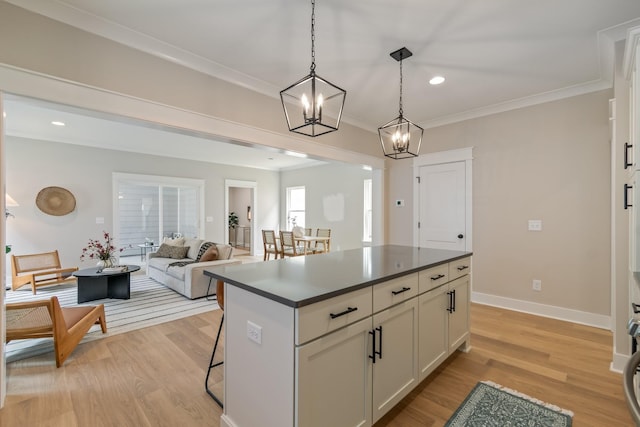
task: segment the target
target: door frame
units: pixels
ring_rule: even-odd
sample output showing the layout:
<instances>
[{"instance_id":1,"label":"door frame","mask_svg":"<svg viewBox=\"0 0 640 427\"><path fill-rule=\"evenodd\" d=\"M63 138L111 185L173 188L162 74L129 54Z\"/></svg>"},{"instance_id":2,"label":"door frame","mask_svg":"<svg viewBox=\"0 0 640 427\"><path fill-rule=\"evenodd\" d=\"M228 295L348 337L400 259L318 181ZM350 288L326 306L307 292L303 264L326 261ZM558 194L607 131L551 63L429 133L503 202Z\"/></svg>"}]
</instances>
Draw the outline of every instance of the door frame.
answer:
<instances>
[{"instance_id":1,"label":"door frame","mask_svg":"<svg viewBox=\"0 0 640 427\"><path fill-rule=\"evenodd\" d=\"M413 182L413 210L414 222L413 245L419 247L419 229L418 225L420 217L420 186L418 182L421 167L450 163L461 162L465 162L465 232L466 236L465 241L465 251L472 251L472 171L473 147L423 154L417 157L413 161L413 170L415 178Z\"/></svg>"},{"instance_id":2,"label":"door frame","mask_svg":"<svg viewBox=\"0 0 640 427\"><path fill-rule=\"evenodd\" d=\"M258 252L256 233L257 228L256 225L258 221L259 211L257 205L257 182L253 181L246 181L229 179L225 179L225 217L224 215L225 232L224 236L229 236L228 215L229 217L229 189L234 187L239 188L248 188L253 190L251 198L252 215L250 227L251 229L251 236L250 255L256 255Z\"/></svg>"}]
</instances>

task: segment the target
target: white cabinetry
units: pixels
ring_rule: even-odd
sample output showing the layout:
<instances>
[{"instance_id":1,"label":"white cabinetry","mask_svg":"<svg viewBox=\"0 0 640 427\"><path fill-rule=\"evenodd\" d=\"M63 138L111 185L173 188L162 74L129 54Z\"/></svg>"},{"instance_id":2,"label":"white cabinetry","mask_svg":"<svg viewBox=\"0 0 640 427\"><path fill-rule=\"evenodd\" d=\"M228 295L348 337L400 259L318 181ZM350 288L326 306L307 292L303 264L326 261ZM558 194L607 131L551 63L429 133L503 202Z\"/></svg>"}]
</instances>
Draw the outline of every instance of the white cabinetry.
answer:
<instances>
[{"instance_id":1,"label":"white cabinetry","mask_svg":"<svg viewBox=\"0 0 640 427\"><path fill-rule=\"evenodd\" d=\"M305 427L348 426L371 426L371 386L372 364L368 362L371 351L370 337L371 318L367 318L316 340L296 348L296 363L297 367L296 388L297 401L296 426Z\"/></svg>"},{"instance_id":2,"label":"white cabinetry","mask_svg":"<svg viewBox=\"0 0 640 427\"><path fill-rule=\"evenodd\" d=\"M419 296L419 327L420 331L419 348L419 359L420 381L425 378L441 363L448 357L448 320L449 314L447 310L449 302L448 286L445 285L424 293Z\"/></svg>"},{"instance_id":3,"label":"white cabinetry","mask_svg":"<svg viewBox=\"0 0 640 427\"><path fill-rule=\"evenodd\" d=\"M418 307L417 298L413 297L409 300L389 308L373 316L374 329L373 330L376 335L375 346L375 360L373 364L373 422L375 422L393 407L415 387L419 381L417 358L418 354Z\"/></svg>"}]
</instances>

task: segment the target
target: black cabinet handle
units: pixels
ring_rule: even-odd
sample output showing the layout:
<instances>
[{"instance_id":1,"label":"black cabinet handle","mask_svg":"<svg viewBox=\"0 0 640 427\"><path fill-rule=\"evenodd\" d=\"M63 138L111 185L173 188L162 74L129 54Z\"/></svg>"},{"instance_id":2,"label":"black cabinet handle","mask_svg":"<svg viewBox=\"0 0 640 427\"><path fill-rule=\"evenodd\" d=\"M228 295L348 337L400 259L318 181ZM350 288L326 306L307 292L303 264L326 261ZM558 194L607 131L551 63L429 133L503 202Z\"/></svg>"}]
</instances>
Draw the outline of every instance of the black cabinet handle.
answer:
<instances>
[{"instance_id":1,"label":"black cabinet handle","mask_svg":"<svg viewBox=\"0 0 640 427\"><path fill-rule=\"evenodd\" d=\"M624 184L624 208L625 210L633 206L633 205L629 203L628 194L628 190L633 188L633 186L626 184Z\"/></svg>"},{"instance_id":2,"label":"black cabinet handle","mask_svg":"<svg viewBox=\"0 0 640 427\"><path fill-rule=\"evenodd\" d=\"M633 145L628 143L625 143L624 146L624 169L628 169L627 168L632 166L633 165L630 161L629 163L629 154L628 156L629 149L633 147Z\"/></svg>"},{"instance_id":3,"label":"black cabinet handle","mask_svg":"<svg viewBox=\"0 0 640 427\"><path fill-rule=\"evenodd\" d=\"M466 266L468 265L465 265L457 267L458 271L462 271L470 267Z\"/></svg>"},{"instance_id":4,"label":"black cabinet handle","mask_svg":"<svg viewBox=\"0 0 640 427\"><path fill-rule=\"evenodd\" d=\"M373 331L369 331L369 334L372 335L372 355L367 356L373 361L374 365L375 364L376 360L376 349L375 351L376 345L376 333L374 329Z\"/></svg>"},{"instance_id":5,"label":"black cabinet handle","mask_svg":"<svg viewBox=\"0 0 640 427\"><path fill-rule=\"evenodd\" d=\"M392 291L392 293L394 296L405 292L410 290L412 288L408 287L403 287L403 288L397 291Z\"/></svg>"},{"instance_id":6,"label":"black cabinet handle","mask_svg":"<svg viewBox=\"0 0 640 427\"><path fill-rule=\"evenodd\" d=\"M438 274L437 276L432 276L431 279L433 281L440 279L446 276L442 274Z\"/></svg>"},{"instance_id":7,"label":"black cabinet handle","mask_svg":"<svg viewBox=\"0 0 640 427\"><path fill-rule=\"evenodd\" d=\"M382 326L378 326L380 327L375 328L379 333L378 348L380 349L376 352L373 352L378 355L379 359L382 359Z\"/></svg>"},{"instance_id":8,"label":"black cabinet handle","mask_svg":"<svg viewBox=\"0 0 640 427\"><path fill-rule=\"evenodd\" d=\"M332 313L330 313L331 320L341 316L348 314L357 310L357 307L348 307L347 310L344 311L336 314Z\"/></svg>"},{"instance_id":9,"label":"black cabinet handle","mask_svg":"<svg viewBox=\"0 0 640 427\"><path fill-rule=\"evenodd\" d=\"M453 311L453 292L447 292L447 294L449 298L448 302L448 306L446 310L450 313L454 312Z\"/></svg>"},{"instance_id":10,"label":"black cabinet handle","mask_svg":"<svg viewBox=\"0 0 640 427\"><path fill-rule=\"evenodd\" d=\"M456 310L456 292L455 288L452 292L452 312L455 312Z\"/></svg>"}]
</instances>

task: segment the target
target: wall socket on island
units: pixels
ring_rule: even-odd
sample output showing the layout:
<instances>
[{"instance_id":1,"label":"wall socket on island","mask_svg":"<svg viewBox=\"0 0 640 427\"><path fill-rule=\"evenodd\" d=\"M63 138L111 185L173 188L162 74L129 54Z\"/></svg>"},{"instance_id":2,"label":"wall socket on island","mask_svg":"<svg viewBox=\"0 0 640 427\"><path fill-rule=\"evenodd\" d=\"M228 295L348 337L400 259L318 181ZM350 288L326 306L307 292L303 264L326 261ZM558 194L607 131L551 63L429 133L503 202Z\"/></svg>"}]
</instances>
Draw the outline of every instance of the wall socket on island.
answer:
<instances>
[{"instance_id":1,"label":"wall socket on island","mask_svg":"<svg viewBox=\"0 0 640 427\"><path fill-rule=\"evenodd\" d=\"M532 284L532 289L535 291L541 291L541 280L535 279L533 279Z\"/></svg>"}]
</instances>

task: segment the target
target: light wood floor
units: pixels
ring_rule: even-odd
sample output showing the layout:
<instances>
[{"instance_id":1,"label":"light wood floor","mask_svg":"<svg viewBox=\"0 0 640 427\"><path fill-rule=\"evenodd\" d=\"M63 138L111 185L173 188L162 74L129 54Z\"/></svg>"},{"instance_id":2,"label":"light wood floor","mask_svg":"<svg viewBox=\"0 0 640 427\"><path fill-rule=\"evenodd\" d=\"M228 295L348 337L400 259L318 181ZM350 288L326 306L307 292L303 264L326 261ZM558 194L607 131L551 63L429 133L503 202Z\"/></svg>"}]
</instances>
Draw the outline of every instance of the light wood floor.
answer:
<instances>
[{"instance_id":1,"label":"light wood floor","mask_svg":"<svg viewBox=\"0 0 640 427\"><path fill-rule=\"evenodd\" d=\"M8 394L5 406L0 412L0 425L4 427L19 426L218 426L221 410L204 391L204 377L221 312L212 312L80 345L61 369L56 369L52 354L8 364ZM473 304L471 312L472 350L468 354L456 353L375 426L442 426L478 380L490 380L575 412L574 426L633 426L623 398L621 375L609 371L612 350L610 333L599 329Z\"/></svg>"}]
</instances>

